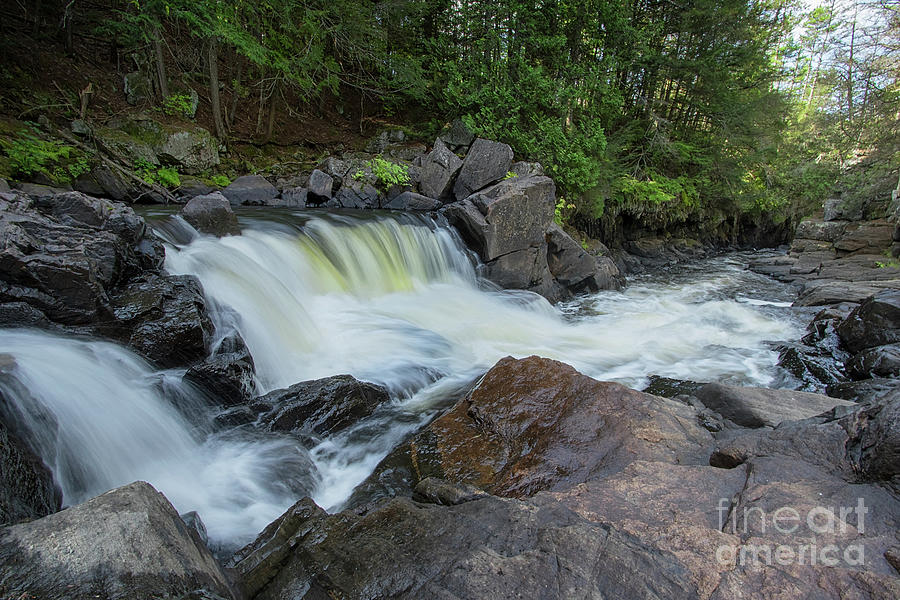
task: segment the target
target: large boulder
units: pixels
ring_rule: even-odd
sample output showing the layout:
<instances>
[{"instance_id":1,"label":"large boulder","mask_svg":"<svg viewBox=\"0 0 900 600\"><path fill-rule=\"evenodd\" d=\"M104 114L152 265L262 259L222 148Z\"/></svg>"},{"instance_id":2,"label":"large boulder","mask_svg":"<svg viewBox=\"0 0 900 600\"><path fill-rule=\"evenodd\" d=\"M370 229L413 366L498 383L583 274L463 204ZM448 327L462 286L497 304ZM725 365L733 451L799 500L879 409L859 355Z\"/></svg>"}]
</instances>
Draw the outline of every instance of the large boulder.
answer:
<instances>
[{"instance_id":1,"label":"large boulder","mask_svg":"<svg viewBox=\"0 0 900 600\"><path fill-rule=\"evenodd\" d=\"M453 184L457 175L462 167L463 161L452 152L439 138L435 143L432 151L423 159L421 173L420 188L423 194L429 197L434 198L442 202L449 202L453 200Z\"/></svg>"},{"instance_id":2,"label":"large boulder","mask_svg":"<svg viewBox=\"0 0 900 600\"><path fill-rule=\"evenodd\" d=\"M476 139L475 135L461 119L454 119L448 128L440 134L439 139L442 143L449 147L452 152L467 150Z\"/></svg>"},{"instance_id":3,"label":"large boulder","mask_svg":"<svg viewBox=\"0 0 900 600\"><path fill-rule=\"evenodd\" d=\"M864 301L839 325L837 332L846 348L851 352L856 353L867 348L900 342L900 290L887 289L878 292Z\"/></svg>"},{"instance_id":4,"label":"large boulder","mask_svg":"<svg viewBox=\"0 0 900 600\"><path fill-rule=\"evenodd\" d=\"M789 390L779 390L763 388L729 386L717 383L710 383L700 388L695 394L703 405L735 423L745 427L775 427L786 421L795 421L809 418L833 409L837 406L853 406L852 402L842 400L819 394Z\"/></svg>"},{"instance_id":5,"label":"large boulder","mask_svg":"<svg viewBox=\"0 0 900 600\"><path fill-rule=\"evenodd\" d=\"M376 209L381 207L381 194L378 189L366 180L360 180L352 176L344 179L343 184L337 192L332 200L328 202L327 206L331 207L355 209Z\"/></svg>"},{"instance_id":6,"label":"large boulder","mask_svg":"<svg viewBox=\"0 0 900 600\"><path fill-rule=\"evenodd\" d=\"M586 292L594 292L607 289L621 289L622 283L618 269L613 261L607 257L595 257L590 254L558 225L551 223L546 235L548 250L547 262L551 274L558 283L571 292L575 293Z\"/></svg>"},{"instance_id":7,"label":"large boulder","mask_svg":"<svg viewBox=\"0 0 900 600\"><path fill-rule=\"evenodd\" d=\"M114 155L131 160L141 160L153 166L173 165L182 173L198 174L219 165L218 143L208 130L196 125L166 125L146 115L111 121L107 126L94 128L94 138L99 145Z\"/></svg>"},{"instance_id":8,"label":"large boulder","mask_svg":"<svg viewBox=\"0 0 900 600\"><path fill-rule=\"evenodd\" d=\"M194 530L186 526L168 500L147 483L136 482L106 493L85 503L29 523L13 526L0 530L0 596L14 598L34 597L45 600L83 598L146 600L161 598L188 598L226 600L236 597L227 577Z\"/></svg>"},{"instance_id":9,"label":"large boulder","mask_svg":"<svg viewBox=\"0 0 900 600\"><path fill-rule=\"evenodd\" d=\"M383 206L384 208L392 210L413 211L432 211L441 208L442 204L441 202L430 197L410 191L405 191L396 196Z\"/></svg>"},{"instance_id":10,"label":"large boulder","mask_svg":"<svg viewBox=\"0 0 900 600\"><path fill-rule=\"evenodd\" d=\"M513 157L513 151L509 145L478 138L471 146L457 177L453 190L456 200L462 200L491 184L504 178L509 172Z\"/></svg>"},{"instance_id":11,"label":"large boulder","mask_svg":"<svg viewBox=\"0 0 900 600\"><path fill-rule=\"evenodd\" d=\"M240 205L267 205L278 196L278 190L262 176L256 175L247 175L238 178L234 181L221 192L233 206Z\"/></svg>"},{"instance_id":12,"label":"large boulder","mask_svg":"<svg viewBox=\"0 0 900 600\"><path fill-rule=\"evenodd\" d=\"M154 147L157 156L163 164L175 164L184 172L194 174L203 172L219 164L218 143L208 130L198 126L192 126L187 129L181 128L177 130L167 132L163 141Z\"/></svg>"},{"instance_id":13,"label":"large boulder","mask_svg":"<svg viewBox=\"0 0 900 600\"><path fill-rule=\"evenodd\" d=\"M310 175L307 190L307 204L315 206L327 203L332 197L332 190L334 181L332 176L316 168Z\"/></svg>"},{"instance_id":14,"label":"large boulder","mask_svg":"<svg viewBox=\"0 0 900 600\"><path fill-rule=\"evenodd\" d=\"M199 231L219 236L240 234L240 229L236 216L231 208L231 204L227 198L219 192L197 196L191 199L184 207L181 212L182 217Z\"/></svg>"},{"instance_id":15,"label":"large boulder","mask_svg":"<svg viewBox=\"0 0 900 600\"><path fill-rule=\"evenodd\" d=\"M385 388L371 383L360 381L349 375L338 375L322 379L301 382L284 389L271 392L255 401L257 405L271 407L260 417L259 424L272 431L291 431L314 436L327 436L343 430L369 415L379 406L391 398Z\"/></svg>"},{"instance_id":16,"label":"large boulder","mask_svg":"<svg viewBox=\"0 0 900 600\"><path fill-rule=\"evenodd\" d=\"M222 341L208 359L190 367L182 378L201 390L218 406L235 406L249 403L257 392L257 384L255 376L255 365L249 350L240 335L235 333Z\"/></svg>"},{"instance_id":17,"label":"large boulder","mask_svg":"<svg viewBox=\"0 0 900 600\"><path fill-rule=\"evenodd\" d=\"M700 425L694 409L677 402L630 390L618 384L599 382L577 372L574 368L556 361L535 357L517 360L508 356L497 363L470 394L413 438L389 455L356 494L354 502L409 490L429 476L472 485L501 496L525 497L542 490L563 490L596 477L617 472L634 460L659 460L688 464L705 464L714 440Z\"/></svg>"}]
</instances>

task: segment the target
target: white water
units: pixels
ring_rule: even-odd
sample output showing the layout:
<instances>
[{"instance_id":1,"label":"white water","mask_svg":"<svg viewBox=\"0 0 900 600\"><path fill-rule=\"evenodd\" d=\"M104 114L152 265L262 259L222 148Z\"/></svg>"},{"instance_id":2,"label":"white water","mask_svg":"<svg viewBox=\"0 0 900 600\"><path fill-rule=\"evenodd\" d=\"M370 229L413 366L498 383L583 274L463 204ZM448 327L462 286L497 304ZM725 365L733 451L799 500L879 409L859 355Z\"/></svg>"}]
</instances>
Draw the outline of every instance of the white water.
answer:
<instances>
[{"instance_id":1,"label":"white water","mask_svg":"<svg viewBox=\"0 0 900 600\"><path fill-rule=\"evenodd\" d=\"M356 426L306 451L291 437L212 431L201 423L191 423L171 402L195 402L173 374L155 373L143 361L113 344L64 339L34 332L5 331L0 338L0 352L14 356L13 379L0 377L6 397L14 397L27 427L36 432L41 452L63 486L65 502L76 503L108 489L140 478L152 482L182 511L198 510L217 544L246 542L301 495L309 493L324 507L338 506L396 443L461 394L459 390L502 357L536 354L569 362L586 374L639 387L649 374L686 379L764 385L771 382L777 357L765 341L797 338L800 331L780 312L785 299L768 289L757 293L737 261L721 260L669 281L651 280L635 283L623 293L605 292L558 308L531 294L498 291L479 281L470 260L450 231L390 220L342 222L312 219L300 231L260 222L240 236L220 239L194 235L188 244L167 247L167 269L199 276L220 330L237 327L255 359L261 390L271 390L303 380L345 373L388 386L396 400ZM49 427L39 413L51 412L59 428ZM316 463L313 474L306 464L307 455Z\"/></svg>"}]
</instances>

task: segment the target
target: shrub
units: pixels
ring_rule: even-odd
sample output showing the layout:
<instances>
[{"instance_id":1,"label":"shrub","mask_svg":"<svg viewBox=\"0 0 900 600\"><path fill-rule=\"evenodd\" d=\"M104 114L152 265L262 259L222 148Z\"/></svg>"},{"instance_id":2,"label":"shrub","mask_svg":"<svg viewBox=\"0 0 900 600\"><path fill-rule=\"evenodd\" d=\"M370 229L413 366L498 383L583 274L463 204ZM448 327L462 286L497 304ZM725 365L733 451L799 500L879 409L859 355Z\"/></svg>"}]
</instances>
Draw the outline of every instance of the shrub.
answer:
<instances>
[{"instance_id":1,"label":"shrub","mask_svg":"<svg viewBox=\"0 0 900 600\"><path fill-rule=\"evenodd\" d=\"M226 176L221 174L210 176L210 182L216 186L221 188L225 188L231 183L230 179Z\"/></svg>"},{"instance_id":2,"label":"shrub","mask_svg":"<svg viewBox=\"0 0 900 600\"><path fill-rule=\"evenodd\" d=\"M180 176L176 169L171 167L158 168L144 158L139 158L134 161L133 167L135 172L141 179L150 184L159 184L167 188L172 189L179 187L181 185Z\"/></svg>"},{"instance_id":3,"label":"shrub","mask_svg":"<svg viewBox=\"0 0 900 600\"><path fill-rule=\"evenodd\" d=\"M72 146L62 144L54 140L46 140L39 137L36 130L32 127L18 132L13 140L0 140L0 144L9 158L12 172L20 176L31 176L41 173L58 183L68 183L91 169L85 154Z\"/></svg>"},{"instance_id":4,"label":"shrub","mask_svg":"<svg viewBox=\"0 0 900 600\"><path fill-rule=\"evenodd\" d=\"M379 186L386 189L396 185L402 186L409 185L410 180L407 166L401 164L393 163L380 157L377 157L367 163L376 179L377 178Z\"/></svg>"},{"instance_id":5,"label":"shrub","mask_svg":"<svg viewBox=\"0 0 900 600\"><path fill-rule=\"evenodd\" d=\"M183 116L189 118L193 116L192 104L190 95L185 93L176 93L166 97L161 108L162 112L170 116Z\"/></svg>"},{"instance_id":6,"label":"shrub","mask_svg":"<svg viewBox=\"0 0 900 600\"><path fill-rule=\"evenodd\" d=\"M169 167L159 169L156 173L157 180L160 184L169 189L177 188L181 185L179 173L173 168Z\"/></svg>"}]
</instances>

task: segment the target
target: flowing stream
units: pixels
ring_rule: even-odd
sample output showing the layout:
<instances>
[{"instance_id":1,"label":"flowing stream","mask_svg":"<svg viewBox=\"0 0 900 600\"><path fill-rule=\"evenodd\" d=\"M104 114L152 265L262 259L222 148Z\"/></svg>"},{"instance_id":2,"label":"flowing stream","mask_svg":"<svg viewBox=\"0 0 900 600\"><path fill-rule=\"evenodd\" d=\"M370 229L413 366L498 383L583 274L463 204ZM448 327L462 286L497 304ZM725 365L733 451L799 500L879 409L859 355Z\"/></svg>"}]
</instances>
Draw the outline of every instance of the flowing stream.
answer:
<instances>
[{"instance_id":1,"label":"flowing stream","mask_svg":"<svg viewBox=\"0 0 900 600\"><path fill-rule=\"evenodd\" d=\"M167 243L167 270L200 278L219 334L237 329L254 356L261 393L297 382L343 373L387 386L394 399L354 427L305 449L294 436L254 432L251 427L222 432L212 425L216 410L180 381L181 371L155 371L142 359L114 344L23 330L5 330L0 341L0 389L62 487L68 505L137 479L147 480L163 492L181 512L198 510L214 544L229 548L248 541L298 498L309 494L321 505L335 510L396 444L455 400L470 383L502 357L538 355L561 360L595 378L617 381L641 389L650 375L748 385L771 385L779 377L771 342L796 339L801 333L799 316L789 307L793 293L779 283L744 270L746 256L729 254L632 281L624 292L602 292L556 306L533 294L500 290L478 278L476 265L453 231L413 217L359 217L263 210L242 214L243 235L221 238L199 235L176 216L156 224Z\"/></svg>"}]
</instances>

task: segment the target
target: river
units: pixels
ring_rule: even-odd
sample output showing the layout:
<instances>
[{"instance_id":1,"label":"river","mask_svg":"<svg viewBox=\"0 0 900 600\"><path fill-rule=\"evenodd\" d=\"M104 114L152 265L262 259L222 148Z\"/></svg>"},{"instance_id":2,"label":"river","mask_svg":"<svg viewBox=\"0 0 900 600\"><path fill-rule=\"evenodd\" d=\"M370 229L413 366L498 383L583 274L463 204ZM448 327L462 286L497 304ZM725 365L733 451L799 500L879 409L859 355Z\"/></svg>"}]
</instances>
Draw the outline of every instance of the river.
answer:
<instances>
[{"instance_id":1,"label":"river","mask_svg":"<svg viewBox=\"0 0 900 600\"><path fill-rule=\"evenodd\" d=\"M114 344L25 330L6 330L0 338L0 353L11 354L17 366L12 377L0 377L0 386L63 490L65 504L74 504L135 479L150 481L182 512L198 510L216 547L230 549L251 539L298 498L308 494L323 507L336 510L392 447L457 399L468 385L503 356L539 355L567 362L589 376L642 389L650 375L745 385L775 385L781 381L774 342L796 340L809 316L790 307L795 292L782 284L745 270L749 254L727 254L633 279L623 292L601 292L555 306L534 294L500 290L478 276L476 263L453 231L416 217L369 214L365 218L312 211L241 210L242 235L219 239L201 235L163 209L146 213L168 245L166 267L171 273L196 275L201 281L220 337L237 329L254 356L260 394L304 380L345 373L388 387L393 400L350 429L306 448L292 435L259 432L250 427L221 431L212 422L217 411L180 380L183 370L157 371L136 355Z\"/></svg>"}]
</instances>

